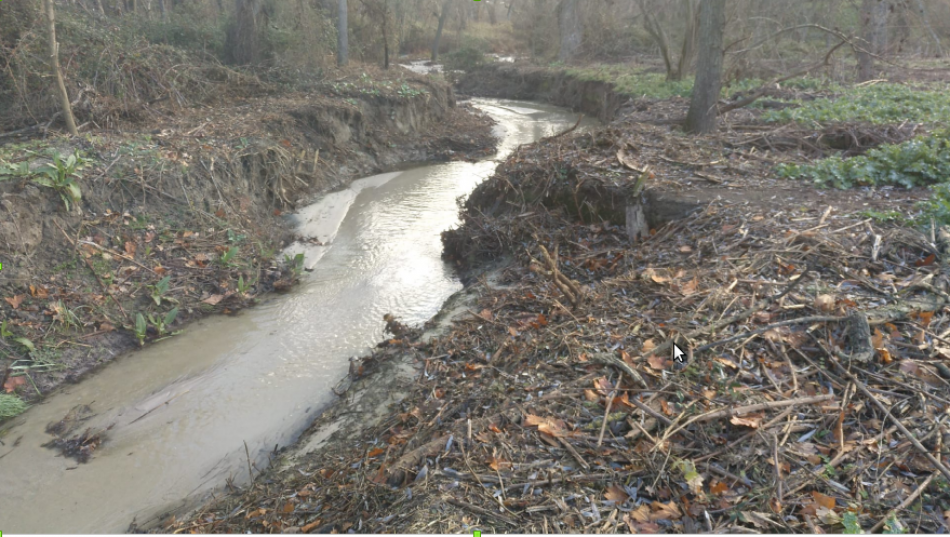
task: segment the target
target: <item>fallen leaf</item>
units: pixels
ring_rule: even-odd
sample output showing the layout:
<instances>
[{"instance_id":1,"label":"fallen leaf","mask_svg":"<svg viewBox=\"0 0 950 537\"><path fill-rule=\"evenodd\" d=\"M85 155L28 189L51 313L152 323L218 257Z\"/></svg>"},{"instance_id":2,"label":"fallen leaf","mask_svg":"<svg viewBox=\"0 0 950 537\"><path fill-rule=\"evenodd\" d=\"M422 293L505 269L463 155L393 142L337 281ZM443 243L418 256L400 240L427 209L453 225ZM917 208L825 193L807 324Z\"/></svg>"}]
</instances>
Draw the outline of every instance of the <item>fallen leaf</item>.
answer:
<instances>
[{"instance_id":1,"label":"fallen leaf","mask_svg":"<svg viewBox=\"0 0 950 537\"><path fill-rule=\"evenodd\" d=\"M695 278L683 286L680 291L684 296L689 296L696 293L699 283L697 278Z\"/></svg>"},{"instance_id":2,"label":"fallen leaf","mask_svg":"<svg viewBox=\"0 0 950 537\"><path fill-rule=\"evenodd\" d=\"M655 341L651 338L644 341L641 352L645 354L652 352L656 347Z\"/></svg>"},{"instance_id":3,"label":"fallen leaf","mask_svg":"<svg viewBox=\"0 0 950 537\"><path fill-rule=\"evenodd\" d=\"M515 337L518 335L518 331L514 328L513 327L509 327L508 330L511 337Z\"/></svg>"},{"instance_id":4,"label":"fallen leaf","mask_svg":"<svg viewBox=\"0 0 950 537\"><path fill-rule=\"evenodd\" d=\"M660 520L676 520L680 518L682 514L675 502L671 501L667 503L656 501L651 503L651 507L654 511L651 515L651 521Z\"/></svg>"},{"instance_id":5,"label":"fallen leaf","mask_svg":"<svg viewBox=\"0 0 950 537\"><path fill-rule=\"evenodd\" d=\"M586 389L584 391L585 398L589 401L594 402L599 401L600 397L594 390Z\"/></svg>"},{"instance_id":6,"label":"fallen leaf","mask_svg":"<svg viewBox=\"0 0 950 537\"><path fill-rule=\"evenodd\" d=\"M14 310L18 309L21 304L25 298L25 295L16 295L10 298L4 298L4 300L8 302Z\"/></svg>"},{"instance_id":7,"label":"fallen leaf","mask_svg":"<svg viewBox=\"0 0 950 537\"><path fill-rule=\"evenodd\" d=\"M281 510L282 513L287 514L291 513L294 511L295 507L293 503L292 502L289 502L285 503Z\"/></svg>"},{"instance_id":8,"label":"fallen leaf","mask_svg":"<svg viewBox=\"0 0 950 537\"><path fill-rule=\"evenodd\" d=\"M12 376L7 379L3 385L4 391L9 394L14 392L18 387L26 384L26 379L22 376Z\"/></svg>"},{"instance_id":9,"label":"fallen leaf","mask_svg":"<svg viewBox=\"0 0 950 537\"><path fill-rule=\"evenodd\" d=\"M316 528L322 524L322 519L317 519L312 522L301 527L301 533L309 533L312 529Z\"/></svg>"},{"instance_id":10,"label":"fallen leaf","mask_svg":"<svg viewBox=\"0 0 950 537\"><path fill-rule=\"evenodd\" d=\"M38 287L31 285L29 287L32 296L39 299L47 299L49 295L48 290L43 286Z\"/></svg>"},{"instance_id":11,"label":"fallen leaf","mask_svg":"<svg viewBox=\"0 0 950 537\"><path fill-rule=\"evenodd\" d=\"M594 386L598 393L602 396L607 397L613 389L613 386L610 382L606 377L600 377L594 380Z\"/></svg>"},{"instance_id":12,"label":"fallen leaf","mask_svg":"<svg viewBox=\"0 0 950 537\"><path fill-rule=\"evenodd\" d=\"M679 252L684 253L691 253L693 250L690 246L686 245L679 247Z\"/></svg>"},{"instance_id":13,"label":"fallen leaf","mask_svg":"<svg viewBox=\"0 0 950 537\"><path fill-rule=\"evenodd\" d=\"M223 208L220 208L214 213L216 217L221 218L225 218L226 214L226 213Z\"/></svg>"},{"instance_id":14,"label":"fallen leaf","mask_svg":"<svg viewBox=\"0 0 950 537\"><path fill-rule=\"evenodd\" d=\"M730 489L726 483L720 481L716 481L710 488L710 492L714 494L722 494Z\"/></svg>"},{"instance_id":15,"label":"fallen leaf","mask_svg":"<svg viewBox=\"0 0 950 537\"><path fill-rule=\"evenodd\" d=\"M650 508L644 504L631 511L627 516L631 519L637 522L649 522L651 514Z\"/></svg>"},{"instance_id":16,"label":"fallen leaf","mask_svg":"<svg viewBox=\"0 0 950 537\"><path fill-rule=\"evenodd\" d=\"M924 259L916 261L915 263L916 266L919 267L929 266L934 264L936 260L936 254L931 254Z\"/></svg>"},{"instance_id":17,"label":"fallen leaf","mask_svg":"<svg viewBox=\"0 0 950 537\"><path fill-rule=\"evenodd\" d=\"M762 420L762 416L749 416L743 417L737 416L733 416L730 420L731 423L738 426L744 426L749 427L755 429L759 427Z\"/></svg>"},{"instance_id":18,"label":"fallen leaf","mask_svg":"<svg viewBox=\"0 0 950 537\"><path fill-rule=\"evenodd\" d=\"M505 470L511 467L511 463L502 459L496 458L497 457L492 457L489 462L489 466L494 470L498 471Z\"/></svg>"},{"instance_id":19,"label":"fallen leaf","mask_svg":"<svg viewBox=\"0 0 950 537\"><path fill-rule=\"evenodd\" d=\"M367 453L367 458L371 458L376 457L386 452L383 448L374 448Z\"/></svg>"},{"instance_id":20,"label":"fallen leaf","mask_svg":"<svg viewBox=\"0 0 950 537\"><path fill-rule=\"evenodd\" d=\"M656 370L663 370L668 369L669 363L663 356L650 355L647 360L650 367Z\"/></svg>"},{"instance_id":21,"label":"fallen leaf","mask_svg":"<svg viewBox=\"0 0 950 537\"><path fill-rule=\"evenodd\" d=\"M836 503L835 498L823 494L817 491L812 491L812 496L815 502L821 507L828 509L834 509Z\"/></svg>"},{"instance_id":22,"label":"fallen leaf","mask_svg":"<svg viewBox=\"0 0 950 537\"><path fill-rule=\"evenodd\" d=\"M202 301L203 303L208 304L214 306L221 302L225 297L224 295L216 294Z\"/></svg>"},{"instance_id":23,"label":"fallen leaf","mask_svg":"<svg viewBox=\"0 0 950 537\"><path fill-rule=\"evenodd\" d=\"M605 492L604 497L605 495L606 500L611 501L617 502L619 504L626 502L629 498L629 496L624 489L616 485L610 485Z\"/></svg>"},{"instance_id":24,"label":"fallen leaf","mask_svg":"<svg viewBox=\"0 0 950 537\"><path fill-rule=\"evenodd\" d=\"M835 305L835 297L831 295L827 294L822 294L817 297L814 301L814 308L820 311L825 312L829 312L833 310Z\"/></svg>"},{"instance_id":25,"label":"fallen leaf","mask_svg":"<svg viewBox=\"0 0 950 537\"><path fill-rule=\"evenodd\" d=\"M285 139L284 139L279 142L285 147L289 148L293 145L292 144L289 140Z\"/></svg>"},{"instance_id":26,"label":"fallen leaf","mask_svg":"<svg viewBox=\"0 0 950 537\"><path fill-rule=\"evenodd\" d=\"M135 256L134 255L136 251L136 244L130 241L126 241L124 244L124 248L127 255L131 256Z\"/></svg>"},{"instance_id":27,"label":"fallen leaf","mask_svg":"<svg viewBox=\"0 0 950 537\"><path fill-rule=\"evenodd\" d=\"M479 315L481 318L487 321L492 321L493 317L492 312L488 309L483 309Z\"/></svg>"},{"instance_id":28,"label":"fallen leaf","mask_svg":"<svg viewBox=\"0 0 950 537\"><path fill-rule=\"evenodd\" d=\"M495 433L498 434L502 433L502 431L498 426L494 424L490 424L489 427L490 430Z\"/></svg>"},{"instance_id":29,"label":"fallen leaf","mask_svg":"<svg viewBox=\"0 0 950 537\"><path fill-rule=\"evenodd\" d=\"M743 519L747 522L760 529L768 527L774 522L764 513L747 511L742 511L741 514Z\"/></svg>"}]
</instances>

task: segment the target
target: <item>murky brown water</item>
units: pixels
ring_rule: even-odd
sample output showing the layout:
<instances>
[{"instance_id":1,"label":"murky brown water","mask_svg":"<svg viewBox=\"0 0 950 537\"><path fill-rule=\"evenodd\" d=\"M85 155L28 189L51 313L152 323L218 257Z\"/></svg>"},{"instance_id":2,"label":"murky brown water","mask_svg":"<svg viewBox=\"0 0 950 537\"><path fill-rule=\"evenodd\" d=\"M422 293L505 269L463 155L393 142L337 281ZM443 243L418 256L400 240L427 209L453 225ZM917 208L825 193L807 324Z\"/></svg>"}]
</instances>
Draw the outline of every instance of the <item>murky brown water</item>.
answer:
<instances>
[{"instance_id":1,"label":"murky brown water","mask_svg":"<svg viewBox=\"0 0 950 537\"><path fill-rule=\"evenodd\" d=\"M458 223L456 200L493 172L495 161L473 163L447 163L365 178L303 210L296 217L302 237L316 237L327 246L292 244L288 253L306 252L306 266L314 268L292 294L273 298L235 317L210 318L191 325L184 334L121 358L78 385L68 386L16 420L0 448L0 530L11 533L113 533L125 531L133 520L146 525L163 513L194 504L231 478L238 484L248 480L245 443L256 466L263 469L274 446L292 443L318 410L332 399L330 388L347 373L348 360L383 338L383 314L391 312L409 323L422 323L435 314L447 297L462 287L450 268L441 261L440 232ZM515 101L479 100L477 105L497 118L502 141L500 155L573 124L577 117L557 108ZM82 427L102 428L114 425L89 464L78 464L40 446L52 438L43 431L48 423L60 420L73 406L89 404L95 414Z\"/></svg>"}]
</instances>

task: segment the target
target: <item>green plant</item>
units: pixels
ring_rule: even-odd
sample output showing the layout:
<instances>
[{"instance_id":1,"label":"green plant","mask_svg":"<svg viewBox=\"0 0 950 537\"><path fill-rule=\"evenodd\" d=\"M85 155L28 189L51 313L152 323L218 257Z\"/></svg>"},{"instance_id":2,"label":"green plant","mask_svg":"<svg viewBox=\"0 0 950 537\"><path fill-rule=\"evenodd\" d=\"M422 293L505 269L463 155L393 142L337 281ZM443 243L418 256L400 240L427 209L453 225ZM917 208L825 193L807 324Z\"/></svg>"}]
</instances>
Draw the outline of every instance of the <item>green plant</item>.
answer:
<instances>
[{"instance_id":1,"label":"green plant","mask_svg":"<svg viewBox=\"0 0 950 537\"><path fill-rule=\"evenodd\" d=\"M863 532L861 527L858 522L858 518L855 513L850 511L845 513L842 518L842 523L845 528L844 534L862 534Z\"/></svg>"},{"instance_id":2,"label":"green plant","mask_svg":"<svg viewBox=\"0 0 950 537\"><path fill-rule=\"evenodd\" d=\"M240 274L239 279L237 286L238 291L242 296L246 295L253 286L253 284L249 279L246 283L242 274L241 276Z\"/></svg>"},{"instance_id":3,"label":"green plant","mask_svg":"<svg viewBox=\"0 0 950 537\"><path fill-rule=\"evenodd\" d=\"M897 518L893 513L885 522L884 526L885 528L883 532L885 534L902 534L907 533L907 529L903 525Z\"/></svg>"},{"instance_id":4,"label":"green plant","mask_svg":"<svg viewBox=\"0 0 950 537\"><path fill-rule=\"evenodd\" d=\"M180 310L176 307L164 314L165 315L157 314L149 314L148 319L151 324L154 325L158 333L159 337L166 335L167 333L168 326L172 324L177 317Z\"/></svg>"},{"instance_id":5,"label":"green plant","mask_svg":"<svg viewBox=\"0 0 950 537\"><path fill-rule=\"evenodd\" d=\"M21 414L27 410L28 406L25 402L16 395L8 394L0 394L0 419L8 419Z\"/></svg>"},{"instance_id":6,"label":"green plant","mask_svg":"<svg viewBox=\"0 0 950 537\"><path fill-rule=\"evenodd\" d=\"M70 208L70 202L77 205L81 200L81 190L76 180L82 178L79 173L88 161L80 156L78 151L69 155L64 161L58 153L53 155L53 162L42 165L33 172L38 176L33 179L34 183L53 189L59 193L68 212Z\"/></svg>"},{"instance_id":7,"label":"green plant","mask_svg":"<svg viewBox=\"0 0 950 537\"><path fill-rule=\"evenodd\" d=\"M896 185L908 188L947 182L950 178L950 130L940 130L929 136L916 138L900 144L888 144L872 149L864 155L847 158L834 156L806 165L782 164L776 168L778 175L789 178L806 178L821 186L830 186L841 189L857 186L882 185Z\"/></svg>"},{"instance_id":8,"label":"green plant","mask_svg":"<svg viewBox=\"0 0 950 537\"><path fill-rule=\"evenodd\" d=\"M161 306L163 300L168 301L172 301L164 296L169 292L171 275L163 277L160 281L153 285L149 285L148 288L150 292L150 296L157 306Z\"/></svg>"},{"instance_id":9,"label":"green plant","mask_svg":"<svg viewBox=\"0 0 950 537\"><path fill-rule=\"evenodd\" d=\"M304 266L304 253L299 253L292 257L288 255L284 254L284 261L286 265L288 265L296 276L299 276L303 270Z\"/></svg>"},{"instance_id":10,"label":"green plant","mask_svg":"<svg viewBox=\"0 0 950 537\"><path fill-rule=\"evenodd\" d=\"M144 346L144 342L147 334L147 323L145 317L140 313L136 314L134 329L135 335L139 342L140 346Z\"/></svg>"},{"instance_id":11,"label":"green plant","mask_svg":"<svg viewBox=\"0 0 950 537\"><path fill-rule=\"evenodd\" d=\"M771 111L763 115L764 121L777 122L796 122L809 124L860 121L878 124L909 122L931 123L940 123L950 116L950 100L944 90L931 90L899 84L882 84L848 88L837 88L842 92L833 97L796 102L800 106Z\"/></svg>"},{"instance_id":12,"label":"green plant","mask_svg":"<svg viewBox=\"0 0 950 537\"><path fill-rule=\"evenodd\" d=\"M235 246L231 246L223 253L219 259L219 262L224 266L231 266L234 258L239 252L239 248Z\"/></svg>"}]
</instances>

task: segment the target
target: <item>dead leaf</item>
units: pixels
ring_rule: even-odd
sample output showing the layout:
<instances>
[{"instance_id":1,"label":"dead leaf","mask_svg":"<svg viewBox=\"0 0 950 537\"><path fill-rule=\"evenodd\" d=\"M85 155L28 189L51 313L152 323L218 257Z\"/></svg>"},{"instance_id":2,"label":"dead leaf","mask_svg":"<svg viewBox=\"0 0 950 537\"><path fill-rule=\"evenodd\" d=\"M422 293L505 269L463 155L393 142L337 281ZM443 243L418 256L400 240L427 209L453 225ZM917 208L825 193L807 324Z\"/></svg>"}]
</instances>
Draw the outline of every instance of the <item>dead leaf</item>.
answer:
<instances>
[{"instance_id":1,"label":"dead leaf","mask_svg":"<svg viewBox=\"0 0 950 537\"><path fill-rule=\"evenodd\" d=\"M216 294L202 301L205 304L209 305L214 306L221 302L225 297L224 295Z\"/></svg>"},{"instance_id":2,"label":"dead leaf","mask_svg":"<svg viewBox=\"0 0 950 537\"><path fill-rule=\"evenodd\" d=\"M682 514L675 502L671 501L667 503L657 501L651 503L651 507L654 511L651 515L651 521L662 520L676 520L680 518Z\"/></svg>"},{"instance_id":3,"label":"dead leaf","mask_svg":"<svg viewBox=\"0 0 950 537\"><path fill-rule=\"evenodd\" d=\"M699 283L697 278L695 278L683 286L679 291L685 296L689 296L696 293Z\"/></svg>"},{"instance_id":4,"label":"dead leaf","mask_svg":"<svg viewBox=\"0 0 950 537\"><path fill-rule=\"evenodd\" d=\"M744 520L757 528L762 529L769 527L773 522L766 514L758 512L746 511L742 511L741 514Z\"/></svg>"},{"instance_id":5,"label":"dead leaf","mask_svg":"<svg viewBox=\"0 0 950 537\"><path fill-rule=\"evenodd\" d=\"M22 376L12 376L7 379L3 385L4 391L9 394L14 392L18 387L26 384L26 379Z\"/></svg>"},{"instance_id":6,"label":"dead leaf","mask_svg":"<svg viewBox=\"0 0 950 537\"><path fill-rule=\"evenodd\" d=\"M126 241L124 244L124 249L127 255L130 256L134 256L134 255L136 251L136 244L130 241Z\"/></svg>"},{"instance_id":7,"label":"dead leaf","mask_svg":"<svg viewBox=\"0 0 950 537\"><path fill-rule=\"evenodd\" d=\"M812 496L815 502L821 507L828 509L834 509L836 504L835 498L823 494L817 491L812 491Z\"/></svg>"},{"instance_id":8,"label":"dead leaf","mask_svg":"<svg viewBox=\"0 0 950 537\"><path fill-rule=\"evenodd\" d=\"M496 458L497 457L492 457L489 462L489 466L494 470L499 471L506 470L511 467L511 463L502 459Z\"/></svg>"},{"instance_id":9,"label":"dead leaf","mask_svg":"<svg viewBox=\"0 0 950 537\"><path fill-rule=\"evenodd\" d=\"M509 327L508 330L511 337L517 337L518 333L518 332L515 328L511 327Z\"/></svg>"},{"instance_id":10,"label":"dead leaf","mask_svg":"<svg viewBox=\"0 0 950 537\"><path fill-rule=\"evenodd\" d=\"M650 508L644 504L631 511L627 516L634 521L639 522L649 522L651 514Z\"/></svg>"},{"instance_id":11,"label":"dead leaf","mask_svg":"<svg viewBox=\"0 0 950 537\"><path fill-rule=\"evenodd\" d=\"M322 519L318 518L312 522L301 527L301 533L309 533L312 529L316 528L322 524Z\"/></svg>"},{"instance_id":12,"label":"dead leaf","mask_svg":"<svg viewBox=\"0 0 950 537\"><path fill-rule=\"evenodd\" d=\"M820 311L825 312L830 312L834 309L835 303L835 297L831 295L827 294L823 294L815 298L814 304L814 308Z\"/></svg>"},{"instance_id":13,"label":"dead leaf","mask_svg":"<svg viewBox=\"0 0 950 537\"><path fill-rule=\"evenodd\" d=\"M716 481L710 488L710 492L714 494L722 494L730 489L726 483L720 481Z\"/></svg>"},{"instance_id":14,"label":"dead leaf","mask_svg":"<svg viewBox=\"0 0 950 537\"><path fill-rule=\"evenodd\" d=\"M39 286L39 287L31 285L29 287L32 296L39 299L47 299L49 295L48 291L45 287Z\"/></svg>"},{"instance_id":15,"label":"dead leaf","mask_svg":"<svg viewBox=\"0 0 950 537\"><path fill-rule=\"evenodd\" d=\"M21 304L25 298L25 295L16 295L11 298L4 298L4 300L8 302L14 310L18 309Z\"/></svg>"},{"instance_id":16,"label":"dead leaf","mask_svg":"<svg viewBox=\"0 0 950 537\"><path fill-rule=\"evenodd\" d=\"M605 495L606 500L611 501L617 502L619 505L625 502L630 498L626 491L622 488L616 485L610 485L605 492L604 497Z\"/></svg>"},{"instance_id":17,"label":"dead leaf","mask_svg":"<svg viewBox=\"0 0 950 537\"><path fill-rule=\"evenodd\" d=\"M492 321L493 317L492 312L488 309L483 309L479 315L481 318L487 321Z\"/></svg>"},{"instance_id":18,"label":"dead leaf","mask_svg":"<svg viewBox=\"0 0 950 537\"><path fill-rule=\"evenodd\" d=\"M613 389L613 386L610 382L606 377L600 377L594 380L594 386L598 393L603 397L607 397Z\"/></svg>"},{"instance_id":19,"label":"dead leaf","mask_svg":"<svg viewBox=\"0 0 950 537\"><path fill-rule=\"evenodd\" d=\"M386 452L383 448L374 448L367 453L367 458L371 458L376 457Z\"/></svg>"},{"instance_id":20,"label":"dead leaf","mask_svg":"<svg viewBox=\"0 0 950 537\"><path fill-rule=\"evenodd\" d=\"M755 429L759 427L763 418L760 416L754 416L750 415L743 417L737 416L733 416L730 420L731 423L738 426L744 426L749 427Z\"/></svg>"},{"instance_id":21,"label":"dead leaf","mask_svg":"<svg viewBox=\"0 0 950 537\"><path fill-rule=\"evenodd\" d=\"M645 354L652 352L657 346L652 338L644 341L641 351L644 355Z\"/></svg>"},{"instance_id":22,"label":"dead leaf","mask_svg":"<svg viewBox=\"0 0 950 537\"><path fill-rule=\"evenodd\" d=\"M287 514L291 513L293 512L295 507L293 503L292 502L289 502L285 503L281 510L282 513Z\"/></svg>"},{"instance_id":23,"label":"dead leaf","mask_svg":"<svg viewBox=\"0 0 950 537\"><path fill-rule=\"evenodd\" d=\"M916 266L919 267L929 266L934 264L936 260L936 254L931 254L924 259L916 261L915 263Z\"/></svg>"},{"instance_id":24,"label":"dead leaf","mask_svg":"<svg viewBox=\"0 0 950 537\"><path fill-rule=\"evenodd\" d=\"M646 169L639 167L635 161L626 154L625 150L622 148L618 150L616 156L619 162L625 167L631 170L641 173L646 173Z\"/></svg>"},{"instance_id":25,"label":"dead leaf","mask_svg":"<svg viewBox=\"0 0 950 537\"><path fill-rule=\"evenodd\" d=\"M660 356L650 355L647 360L650 367L656 370L664 370L668 368L670 364L664 357Z\"/></svg>"}]
</instances>

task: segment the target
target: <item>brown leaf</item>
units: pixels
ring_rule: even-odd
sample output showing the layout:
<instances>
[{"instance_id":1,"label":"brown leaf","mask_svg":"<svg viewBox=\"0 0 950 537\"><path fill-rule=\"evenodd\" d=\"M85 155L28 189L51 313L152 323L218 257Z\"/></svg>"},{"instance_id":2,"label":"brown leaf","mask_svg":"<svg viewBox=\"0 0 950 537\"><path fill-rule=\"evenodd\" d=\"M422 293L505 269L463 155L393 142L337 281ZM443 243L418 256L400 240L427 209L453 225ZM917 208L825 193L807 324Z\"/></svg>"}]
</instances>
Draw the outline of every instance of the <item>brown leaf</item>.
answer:
<instances>
[{"instance_id":1,"label":"brown leaf","mask_svg":"<svg viewBox=\"0 0 950 537\"><path fill-rule=\"evenodd\" d=\"M225 297L224 295L216 294L202 301L204 303L209 305L214 306L221 302Z\"/></svg>"},{"instance_id":2,"label":"brown leaf","mask_svg":"<svg viewBox=\"0 0 950 537\"><path fill-rule=\"evenodd\" d=\"M817 297L814 302L814 308L820 311L825 312L830 312L834 309L835 305L835 297L831 295L827 294L822 294Z\"/></svg>"},{"instance_id":3,"label":"brown leaf","mask_svg":"<svg viewBox=\"0 0 950 537\"><path fill-rule=\"evenodd\" d=\"M668 368L670 364L663 356L650 355L647 360L650 367L656 370L664 370Z\"/></svg>"},{"instance_id":4,"label":"brown leaf","mask_svg":"<svg viewBox=\"0 0 950 537\"><path fill-rule=\"evenodd\" d=\"M481 318L487 321L491 321L493 320L493 316L492 312L488 309L483 309L479 315Z\"/></svg>"},{"instance_id":5,"label":"brown leaf","mask_svg":"<svg viewBox=\"0 0 950 537\"><path fill-rule=\"evenodd\" d=\"M9 394L14 392L18 387L26 384L26 379L22 376L12 376L7 379L3 385L4 391Z\"/></svg>"},{"instance_id":6,"label":"brown leaf","mask_svg":"<svg viewBox=\"0 0 950 537\"><path fill-rule=\"evenodd\" d=\"M512 327L508 327L508 330L511 337L515 337L518 335L518 331L514 328Z\"/></svg>"},{"instance_id":7,"label":"brown leaf","mask_svg":"<svg viewBox=\"0 0 950 537\"><path fill-rule=\"evenodd\" d=\"M819 506L830 510L835 508L836 503L835 498L823 494L817 491L812 491L812 496L814 500Z\"/></svg>"},{"instance_id":8,"label":"brown leaf","mask_svg":"<svg viewBox=\"0 0 950 537\"><path fill-rule=\"evenodd\" d=\"M284 139L280 141L281 145L288 148L292 147L292 143L288 140L286 139Z\"/></svg>"},{"instance_id":9,"label":"brown leaf","mask_svg":"<svg viewBox=\"0 0 950 537\"><path fill-rule=\"evenodd\" d=\"M745 417L733 416L730 420L731 423L735 425L749 427L754 429L759 427L762 420L762 416L754 416L750 415Z\"/></svg>"},{"instance_id":10,"label":"brown leaf","mask_svg":"<svg viewBox=\"0 0 950 537\"><path fill-rule=\"evenodd\" d=\"M124 244L124 249L127 255L130 256L134 256L134 255L136 251L136 244L130 241L126 241Z\"/></svg>"},{"instance_id":11,"label":"brown leaf","mask_svg":"<svg viewBox=\"0 0 950 537\"><path fill-rule=\"evenodd\" d=\"M726 483L720 481L716 481L710 488L710 492L713 494L721 494L728 491L730 489Z\"/></svg>"},{"instance_id":12,"label":"brown leaf","mask_svg":"<svg viewBox=\"0 0 950 537\"><path fill-rule=\"evenodd\" d=\"M585 398L589 401L594 402L599 401L600 397L594 390L586 389L584 391Z\"/></svg>"},{"instance_id":13,"label":"brown leaf","mask_svg":"<svg viewBox=\"0 0 950 537\"><path fill-rule=\"evenodd\" d=\"M280 511L284 514L288 514L293 512L295 507L293 503L291 502L286 502Z\"/></svg>"},{"instance_id":14,"label":"brown leaf","mask_svg":"<svg viewBox=\"0 0 950 537\"><path fill-rule=\"evenodd\" d=\"M525 418L525 425L531 427L536 426L545 422L544 418L532 414L528 414Z\"/></svg>"},{"instance_id":15,"label":"brown leaf","mask_svg":"<svg viewBox=\"0 0 950 537\"><path fill-rule=\"evenodd\" d=\"M489 430L490 430L495 433L498 434L502 433L502 431L497 425L493 423L489 425Z\"/></svg>"},{"instance_id":16,"label":"brown leaf","mask_svg":"<svg viewBox=\"0 0 950 537\"><path fill-rule=\"evenodd\" d=\"M629 496L626 491L622 488L616 485L610 485L605 492L604 497L609 501L614 501L621 504L629 499Z\"/></svg>"},{"instance_id":17,"label":"brown leaf","mask_svg":"<svg viewBox=\"0 0 950 537\"><path fill-rule=\"evenodd\" d=\"M220 208L214 213L216 217L221 218L225 218L226 214L226 213L223 208Z\"/></svg>"},{"instance_id":18,"label":"brown leaf","mask_svg":"<svg viewBox=\"0 0 950 537\"><path fill-rule=\"evenodd\" d=\"M637 522L649 522L651 514L650 508L644 504L638 507L630 512L627 516L631 519Z\"/></svg>"},{"instance_id":19,"label":"brown leaf","mask_svg":"<svg viewBox=\"0 0 950 537\"><path fill-rule=\"evenodd\" d=\"M594 380L594 386L598 393L602 396L606 397L613 390L613 386L610 382L606 377L600 377Z\"/></svg>"},{"instance_id":20,"label":"brown leaf","mask_svg":"<svg viewBox=\"0 0 950 537\"><path fill-rule=\"evenodd\" d=\"M367 453L367 458L371 458L376 457L386 452L383 448L374 448Z\"/></svg>"},{"instance_id":21,"label":"brown leaf","mask_svg":"<svg viewBox=\"0 0 950 537\"><path fill-rule=\"evenodd\" d=\"M667 519L668 520L676 520L680 518L682 514L675 502L671 501L667 503L656 501L651 503L651 507L654 511L651 515L651 521Z\"/></svg>"},{"instance_id":22,"label":"brown leaf","mask_svg":"<svg viewBox=\"0 0 950 537\"><path fill-rule=\"evenodd\" d=\"M312 522L301 527L301 533L309 533L311 530L316 528L322 524L323 520L318 518Z\"/></svg>"},{"instance_id":23,"label":"brown leaf","mask_svg":"<svg viewBox=\"0 0 950 537\"><path fill-rule=\"evenodd\" d=\"M505 470L511 467L511 463L502 459L492 457L489 461L489 467L496 471L500 471Z\"/></svg>"},{"instance_id":24,"label":"brown leaf","mask_svg":"<svg viewBox=\"0 0 950 537\"><path fill-rule=\"evenodd\" d=\"M29 287L32 296L39 299L47 299L49 295L48 289L41 286L37 287L37 286L30 285Z\"/></svg>"},{"instance_id":25,"label":"brown leaf","mask_svg":"<svg viewBox=\"0 0 950 537\"><path fill-rule=\"evenodd\" d=\"M936 260L936 254L931 254L923 260L919 260L914 264L918 267L929 266L934 264Z\"/></svg>"},{"instance_id":26,"label":"brown leaf","mask_svg":"<svg viewBox=\"0 0 950 537\"><path fill-rule=\"evenodd\" d=\"M651 338L644 341L641 351L644 355L645 354L652 352L656 347L655 341Z\"/></svg>"},{"instance_id":27,"label":"brown leaf","mask_svg":"<svg viewBox=\"0 0 950 537\"><path fill-rule=\"evenodd\" d=\"M25 295L16 295L11 298L4 298L4 300L8 302L14 310L18 309L21 304L25 298Z\"/></svg>"},{"instance_id":28,"label":"brown leaf","mask_svg":"<svg viewBox=\"0 0 950 537\"><path fill-rule=\"evenodd\" d=\"M696 293L699 283L697 278L695 278L683 286L679 291L685 296L689 296Z\"/></svg>"}]
</instances>

